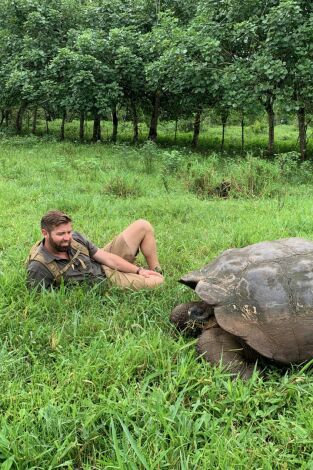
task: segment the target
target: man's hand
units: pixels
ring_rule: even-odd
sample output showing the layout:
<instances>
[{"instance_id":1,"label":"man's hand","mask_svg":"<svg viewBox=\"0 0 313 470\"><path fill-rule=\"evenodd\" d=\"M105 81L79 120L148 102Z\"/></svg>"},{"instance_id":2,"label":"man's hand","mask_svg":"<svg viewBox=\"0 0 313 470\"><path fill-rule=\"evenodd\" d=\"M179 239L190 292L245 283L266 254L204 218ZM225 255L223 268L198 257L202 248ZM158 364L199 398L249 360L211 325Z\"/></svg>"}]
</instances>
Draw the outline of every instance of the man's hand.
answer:
<instances>
[{"instance_id":1,"label":"man's hand","mask_svg":"<svg viewBox=\"0 0 313 470\"><path fill-rule=\"evenodd\" d=\"M112 253L107 252L103 249L99 249L93 256L94 260L109 267L109 268L114 269L121 272L137 274L141 275L147 278L153 276L157 276L163 278L163 276L158 272L142 268L137 268L139 267L131 263L130 263L119 256Z\"/></svg>"},{"instance_id":2,"label":"man's hand","mask_svg":"<svg viewBox=\"0 0 313 470\"><path fill-rule=\"evenodd\" d=\"M156 276L162 278L164 277L159 273L155 271L150 270L142 268L139 268L139 270L138 274L143 276L147 278L152 276Z\"/></svg>"}]
</instances>

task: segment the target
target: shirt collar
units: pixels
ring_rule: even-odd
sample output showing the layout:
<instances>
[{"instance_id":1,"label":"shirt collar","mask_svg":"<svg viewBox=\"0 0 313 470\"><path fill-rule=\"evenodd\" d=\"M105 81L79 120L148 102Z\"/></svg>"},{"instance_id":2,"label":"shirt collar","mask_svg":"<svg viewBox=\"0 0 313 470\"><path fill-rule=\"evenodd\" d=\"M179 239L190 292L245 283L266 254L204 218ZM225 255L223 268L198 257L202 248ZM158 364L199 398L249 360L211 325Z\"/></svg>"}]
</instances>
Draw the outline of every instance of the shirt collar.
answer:
<instances>
[{"instance_id":1,"label":"shirt collar","mask_svg":"<svg viewBox=\"0 0 313 470\"><path fill-rule=\"evenodd\" d=\"M52 254L46 249L44 245L44 240L46 239L43 239L40 244L39 246L38 253L42 254L44 257L46 262L57 261L64 260L64 258L61 258L56 255ZM69 255L70 253L70 248L69 250Z\"/></svg>"}]
</instances>

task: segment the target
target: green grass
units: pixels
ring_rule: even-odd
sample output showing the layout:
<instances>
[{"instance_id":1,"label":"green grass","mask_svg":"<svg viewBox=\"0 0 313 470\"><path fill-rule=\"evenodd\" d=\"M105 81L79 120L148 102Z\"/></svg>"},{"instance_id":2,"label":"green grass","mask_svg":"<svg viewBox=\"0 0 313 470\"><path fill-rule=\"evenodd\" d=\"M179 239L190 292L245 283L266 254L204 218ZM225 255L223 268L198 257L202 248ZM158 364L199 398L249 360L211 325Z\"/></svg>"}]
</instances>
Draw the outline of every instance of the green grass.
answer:
<instances>
[{"instance_id":1,"label":"green grass","mask_svg":"<svg viewBox=\"0 0 313 470\"><path fill-rule=\"evenodd\" d=\"M174 166L162 166L164 152L123 146L81 145L70 143L47 143L31 137L0 141L0 305L1 311L0 334L0 462L3 469L188 469L231 469L246 468L313 469L313 377L310 369L293 368L283 372L276 368L269 370L265 379L255 376L248 382L231 382L227 374L195 357L194 341L177 335L168 320L171 309L178 303L195 298L194 292L176 282L181 275L208 262L225 249L264 240L293 236L313 237L313 192L298 173L291 185L280 174L282 191L275 186L271 198L266 195L224 199L200 197L187 191L190 165L194 169L196 155L181 153ZM39 237L38 223L42 214L50 208L61 208L74 218L76 228L100 246L137 218L147 218L155 226L161 262L166 274L166 286L151 292L127 292L100 286L90 289L83 287L37 294L26 290L23 263L31 246ZM212 168L212 159L199 158L198 166ZM227 170L216 164L216 173ZM232 176L239 169L228 167Z\"/></svg>"}]
</instances>

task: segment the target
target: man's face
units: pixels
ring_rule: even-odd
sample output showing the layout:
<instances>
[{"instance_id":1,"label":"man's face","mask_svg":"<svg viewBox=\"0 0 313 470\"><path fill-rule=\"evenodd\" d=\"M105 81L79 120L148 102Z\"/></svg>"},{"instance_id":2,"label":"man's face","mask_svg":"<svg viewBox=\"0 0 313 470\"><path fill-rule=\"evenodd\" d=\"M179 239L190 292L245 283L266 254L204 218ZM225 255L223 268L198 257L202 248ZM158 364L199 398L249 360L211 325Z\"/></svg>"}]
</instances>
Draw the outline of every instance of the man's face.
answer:
<instances>
[{"instance_id":1,"label":"man's face","mask_svg":"<svg viewBox=\"0 0 313 470\"><path fill-rule=\"evenodd\" d=\"M66 252L70 245L72 238L72 223L66 223L57 226L53 228L49 233L46 229L42 229L42 233L45 239L45 245L48 250L51 249L55 252Z\"/></svg>"}]
</instances>

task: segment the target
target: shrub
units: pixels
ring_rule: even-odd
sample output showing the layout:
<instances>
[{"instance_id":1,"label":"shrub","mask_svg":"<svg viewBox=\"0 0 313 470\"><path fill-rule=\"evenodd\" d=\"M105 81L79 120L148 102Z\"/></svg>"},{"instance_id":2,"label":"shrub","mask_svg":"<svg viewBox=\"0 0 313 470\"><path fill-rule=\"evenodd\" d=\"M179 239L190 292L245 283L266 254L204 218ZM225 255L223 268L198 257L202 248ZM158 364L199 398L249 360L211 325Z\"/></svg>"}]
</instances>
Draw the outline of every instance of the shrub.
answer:
<instances>
[{"instance_id":1,"label":"shrub","mask_svg":"<svg viewBox=\"0 0 313 470\"><path fill-rule=\"evenodd\" d=\"M282 153L277 155L275 160L280 170L282 178L290 182L293 181L297 174L300 160L300 155L296 152L288 152Z\"/></svg>"},{"instance_id":2,"label":"shrub","mask_svg":"<svg viewBox=\"0 0 313 470\"><path fill-rule=\"evenodd\" d=\"M146 174L150 174L154 173L155 169L155 165L159 155L159 153L157 145L153 142L149 140L148 140L142 147L140 152L144 168L144 170Z\"/></svg>"},{"instance_id":3,"label":"shrub","mask_svg":"<svg viewBox=\"0 0 313 470\"><path fill-rule=\"evenodd\" d=\"M251 125L251 129L254 134L260 134L264 133L266 129L266 125L262 122L258 120L257 120Z\"/></svg>"},{"instance_id":4,"label":"shrub","mask_svg":"<svg viewBox=\"0 0 313 470\"><path fill-rule=\"evenodd\" d=\"M312 184L313 182L313 162L311 161L305 161L300 165L300 169L299 173L301 174L301 180L300 182L304 184L307 183Z\"/></svg>"},{"instance_id":5,"label":"shrub","mask_svg":"<svg viewBox=\"0 0 313 470\"><path fill-rule=\"evenodd\" d=\"M216 187L220 184L220 177L217 171L217 162L216 158L212 158L205 163L193 162L189 167L184 175L185 183L187 190L194 193L199 197L204 198L202 197L214 196Z\"/></svg>"},{"instance_id":6,"label":"shrub","mask_svg":"<svg viewBox=\"0 0 313 470\"><path fill-rule=\"evenodd\" d=\"M167 151L163 153L163 164L162 173L165 175L172 175L177 173L181 168L184 162L184 155L179 152L180 151L174 150L172 151Z\"/></svg>"},{"instance_id":7,"label":"shrub","mask_svg":"<svg viewBox=\"0 0 313 470\"><path fill-rule=\"evenodd\" d=\"M300 154L296 152L287 152L276 155L276 161L280 169L281 175L283 179L287 182L297 184L305 184L313 182L313 165L312 161L308 161L302 162L301 159Z\"/></svg>"},{"instance_id":8,"label":"shrub","mask_svg":"<svg viewBox=\"0 0 313 470\"><path fill-rule=\"evenodd\" d=\"M184 162L184 158L185 156L176 150L171 151L167 151L163 153L162 158L161 179L162 177L163 184L167 192L170 192L170 188L171 186L169 180L171 176L175 176L182 167Z\"/></svg>"},{"instance_id":9,"label":"shrub","mask_svg":"<svg viewBox=\"0 0 313 470\"><path fill-rule=\"evenodd\" d=\"M281 176L277 164L248 155L246 159L240 161L231 166L229 170L230 172L229 179L233 182L230 194L234 197L243 196L247 197L264 196L271 196L279 190Z\"/></svg>"},{"instance_id":10,"label":"shrub","mask_svg":"<svg viewBox=\"0 0 313 470\"><path fill-rule=\"evenodd\" d=\"M185 184L188 190L194 193L199 197L220 197L224 198L229 197L249 197L272 196L280 191L281 183L281 175L279 166L275 163L259 159L249 155L245 159L235 160L223 160L214 154L213 158L203 164L193 165L190 167L187 177L185 174Z\"/></svg>"},{"instance_id":11,"label":"shrub","mask_svg":"<svg viewBox=\"0 0 313 470\"><path fill-rule=\"evenodd\" d=\"M141 190L138 186L138 182L137 178L132 181L118 175L116 175L108 181L103 190L104 193L108 195L112 195L116 197L124 198L133 197L138 197L142 195Z\"/></svg>"}]
</instances>

